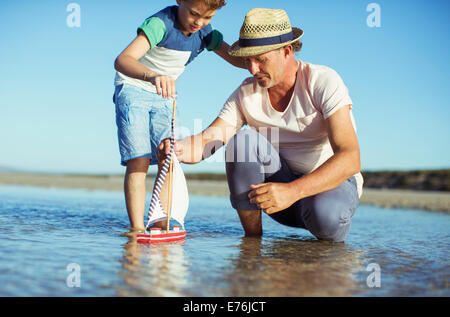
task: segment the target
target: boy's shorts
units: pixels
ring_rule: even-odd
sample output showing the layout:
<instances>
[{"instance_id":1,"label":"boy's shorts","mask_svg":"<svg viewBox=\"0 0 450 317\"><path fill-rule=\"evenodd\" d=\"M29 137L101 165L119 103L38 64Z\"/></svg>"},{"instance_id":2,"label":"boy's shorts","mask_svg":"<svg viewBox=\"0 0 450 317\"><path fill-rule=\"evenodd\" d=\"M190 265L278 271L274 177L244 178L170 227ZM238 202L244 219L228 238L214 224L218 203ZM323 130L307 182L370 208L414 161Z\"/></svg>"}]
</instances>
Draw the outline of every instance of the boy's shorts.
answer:
<instances>
[{"instance_id":1,"label":"boy's shorts","mask_svg":"<svg viewBox=\"0 0 450 317\"><path fill-rule=\"evenodd\" d=\"M121 159L121 165L126 166L128 160L139 158L146 158L150 159L150 165L157 164L157 148L162 140L171 136L171 127L173 100L163 98L157 94L129 84L123 84L116 87L113 99L116 106L116 122L118 130L118 136Z\"/></svg>"}]
</instances>

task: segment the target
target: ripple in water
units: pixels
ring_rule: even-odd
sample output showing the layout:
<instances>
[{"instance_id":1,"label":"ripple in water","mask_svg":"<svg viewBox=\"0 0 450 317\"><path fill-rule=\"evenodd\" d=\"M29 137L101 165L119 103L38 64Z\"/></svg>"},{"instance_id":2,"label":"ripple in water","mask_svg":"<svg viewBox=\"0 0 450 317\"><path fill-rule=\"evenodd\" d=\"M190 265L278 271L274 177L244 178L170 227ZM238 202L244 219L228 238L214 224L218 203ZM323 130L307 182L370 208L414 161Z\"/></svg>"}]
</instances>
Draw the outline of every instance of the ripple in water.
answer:
<instances>
[{"instance_id":1,"label":"ripple in water","mask_svg":"<svg viewBox=\"0 0 450 317\"><path fill-rule=\"evenodd\" d=\"M187 239L183 242L147 246L136 243L135 235L130 233L122 193L116 192L48 189L3 185L0 189L0 296L271 296L449 296L450 271L448 257L450 232L450 216L445 214L407 210L381 209L376 207L360 206L353 219L350 233L345 243L320 242L305 230L281 226L264 215L263 219L264 233L262 238L244 238L239 220L227 198L192 196L186 221ZM370 273L366 269L369 263L378 263L381 269L381 288L369 288L366 281ZM70 273L66 268L71 262L80 266L81 287L67 287L67 279Z\"/></svg>"}]
</instances>

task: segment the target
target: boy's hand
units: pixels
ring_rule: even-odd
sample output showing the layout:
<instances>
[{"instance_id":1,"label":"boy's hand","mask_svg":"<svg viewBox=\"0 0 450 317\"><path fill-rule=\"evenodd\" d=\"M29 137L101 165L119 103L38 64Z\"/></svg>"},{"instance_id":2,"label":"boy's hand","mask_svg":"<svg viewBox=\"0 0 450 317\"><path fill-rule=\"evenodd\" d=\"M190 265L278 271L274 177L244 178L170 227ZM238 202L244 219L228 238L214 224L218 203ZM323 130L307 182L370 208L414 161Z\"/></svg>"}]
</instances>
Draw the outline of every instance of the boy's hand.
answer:
<instances>
[{"instance_id":1,"label":"boy's hand","mask_svg":"<svg viewBox=\"0 0 450 317\"><path fill-rule=\"evenodd\" d=\"M154 84L156 88L157 92L158 95L162 95L163 98L170 98L175 99L176 93L176 88L175 81L171 76L167 75L160 75L153 77L151 80L152 84Z\"/></svg>"}]
</instances>

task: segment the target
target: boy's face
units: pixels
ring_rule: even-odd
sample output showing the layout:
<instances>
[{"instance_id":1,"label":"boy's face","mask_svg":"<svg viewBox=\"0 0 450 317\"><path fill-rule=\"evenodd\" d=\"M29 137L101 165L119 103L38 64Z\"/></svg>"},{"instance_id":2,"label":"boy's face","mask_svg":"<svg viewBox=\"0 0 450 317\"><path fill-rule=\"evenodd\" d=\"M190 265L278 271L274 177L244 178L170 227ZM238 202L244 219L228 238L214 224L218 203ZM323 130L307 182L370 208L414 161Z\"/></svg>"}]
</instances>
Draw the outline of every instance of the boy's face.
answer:
<instances>
[{"instance_id":1,"label":"boy's face","mask_svg":"<svg viewBox=\"0 0 450 317\"><path fill-rule=\"evenodd\" d=\"M208 25L216 13L217 10L213 10L206 6L202 1L196 0L177 0L177 4L179 5L178 12L178 22L182 32L188 36L198 31L202 28Z\"/></svg>"}]
</instances>

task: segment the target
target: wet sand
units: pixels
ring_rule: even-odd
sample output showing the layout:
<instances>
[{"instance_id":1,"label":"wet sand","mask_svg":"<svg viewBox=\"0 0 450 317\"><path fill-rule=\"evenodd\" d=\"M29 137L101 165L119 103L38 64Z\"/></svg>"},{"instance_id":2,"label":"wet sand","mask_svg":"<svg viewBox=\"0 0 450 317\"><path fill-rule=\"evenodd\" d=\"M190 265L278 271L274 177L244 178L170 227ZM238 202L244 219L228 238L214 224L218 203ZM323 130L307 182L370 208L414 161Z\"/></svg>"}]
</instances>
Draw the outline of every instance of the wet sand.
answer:
<instances>
[{"instance_id":1,"label":"wet sand","mask_svg":"<svg viewBox=\"0 0 450 317\"><path fill-rule=\"evenodd\" d=\"M72 188L92 190L100 190L123 191L123 176L117 175L110 176L94 175L69 175L47 174L5 173L0 173L0 184L7 185L17 185L62 188ZM450 192L418 191L409 190L379 189L365 188L359 204L367 204L374 205L385 208L396 208L415 209L446 212L450 214ZM223 181L199 180L191 180L187 179L189 194L212 196L227 196L229 193L227 183ZM152 181L149 176L147 183L147 191L151 191L153 187Z\"/></svg>"}]
</instances>

